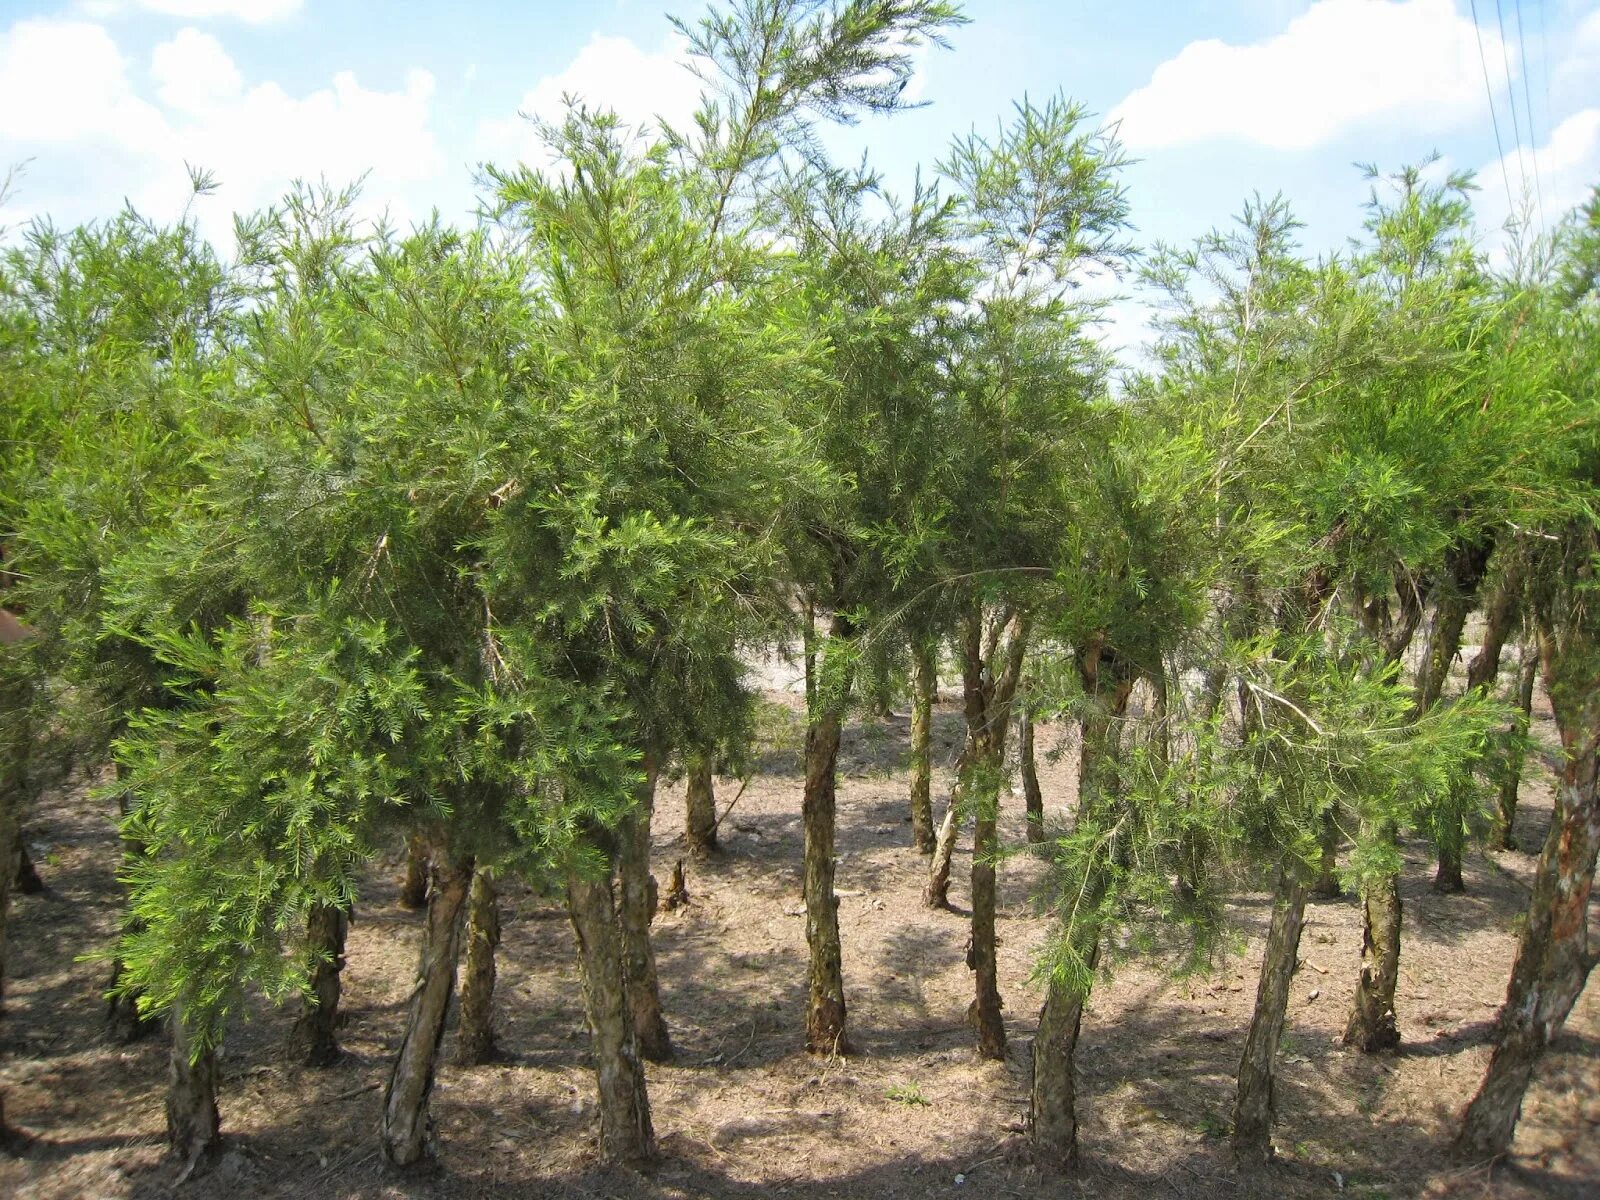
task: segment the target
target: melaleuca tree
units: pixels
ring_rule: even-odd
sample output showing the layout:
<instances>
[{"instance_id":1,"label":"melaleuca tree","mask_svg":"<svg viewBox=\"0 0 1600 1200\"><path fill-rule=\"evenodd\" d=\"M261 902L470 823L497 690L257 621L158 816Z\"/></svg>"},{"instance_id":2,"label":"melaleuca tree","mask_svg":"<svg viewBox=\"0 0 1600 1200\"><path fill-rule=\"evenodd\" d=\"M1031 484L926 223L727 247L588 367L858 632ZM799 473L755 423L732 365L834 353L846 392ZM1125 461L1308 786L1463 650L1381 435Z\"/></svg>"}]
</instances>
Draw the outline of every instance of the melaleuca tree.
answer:
<instances>
[{"instance_id":1,"label":"melaleuca tree","mask_svg":"<svg viewBox=\"0 0 1600 1200\"><path fill-rule=\"evenodd\" d=\"M221 372L240 295L191 220L160 227L130 210L105 223L63 231L41 221L26 228L4 257L6 464L0 498L0 538L10 582L6 602L22 611L39 634L38 663L57 700L52 720L34 728L56 757L74 757L93 771L110 759L110 744L139 706L161 700L161 669L143 646L114 629L105 595L105 575L118 555L165 528L202 472L200 464L228 417L202 402ZM108 1015L114 1035L129 1039L147 1029L130 1003L113 999ZM194 176L196 194L210 189L207 179Z\"/></svg>"},{"instance_id":2,"label":"melaleuca tree","mask_svg":"<svg viewBox=\"0 0 1600 1200\"><path fill-rule=\"evenodd\" d=\"M1524 1096L1538 1060L1561 1029L1599 958L1588 945L1588 910L1600 838L1600 607L1596 603L1596 577L1600 570L1600 535L1593 505L1600 480L1600 370L1600 188L1562 229L1558 270L1525 334L1550 361L1561 399L1549 406L1561 413L1561 434L1544 445L1545 483L1529 513L1540 536L1534 540L1532 608L1537 627L1540 669L1560 737L1563 759L1551 824L1539 861L1488 1071L1467 1111L1457 1147L1475 1157L1499 1157L1510 1149Z\"/></svg>"},{"instance_id":3,"label":"melaleuca tree","mask_svg":"<svg viewBox=\"0 0 1600 1200\"><path fill-rule=\"evenodd\" d=\"M951 188L954 243L970 261L977 283L952 337L942 393L941 429L947 445L938 555L947 579L943 601L956 616L967 733L951 807L941 829L927 891L928 902L942 905L958 823L970 814L974 823L971 962L977 979L972 1015L982 1056L1003 1057L1005 1036L996 975L995 898L998 799L1007 737L1037 604L1036 593L1068 528L1057 505L1062 479L1073 479L1098 450L1090 401L1102 391L1107 363L1088 331L1097 308L1073 295L1085 271L1118 269L1124 259L1128 204L1117 174L1123 158L1113 135L1091 125L1083 108L1058 98L1039 106L1026 101L992 140L974 133L955 143L939 171Z\"/></svg>"}]
</instances>

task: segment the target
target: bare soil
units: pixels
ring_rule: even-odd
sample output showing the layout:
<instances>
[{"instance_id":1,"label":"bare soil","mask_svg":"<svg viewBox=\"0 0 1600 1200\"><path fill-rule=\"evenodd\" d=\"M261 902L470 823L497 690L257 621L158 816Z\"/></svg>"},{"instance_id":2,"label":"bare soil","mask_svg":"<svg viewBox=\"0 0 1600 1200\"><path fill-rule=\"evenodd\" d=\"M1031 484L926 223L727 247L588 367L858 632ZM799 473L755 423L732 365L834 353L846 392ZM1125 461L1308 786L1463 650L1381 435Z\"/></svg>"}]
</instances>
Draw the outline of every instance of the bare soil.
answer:
<instances>
[{"instance_id":1,"label":"bare soil","mask_svg":"<svg viewBox=\"0 0 1600 1200\"><path fill-rule=\"evenodd\" d=\"M910 849L904 773L910 723L898 717L851 726L841 760L838 881L853 1057L826 1061L802 1053L805 943L799 891L801 775L794 747L775 747L722 825L723 855L687 865L691 904L656 918L655 939L676 1061L648 1069L662 1162L647 1174L604 1168L596 1158L597 1122L570 928L558 903L510 885L504 897L498 1025L503 1061L484 1067L443 1066L432 1104L439 1134L437 1164L407 1175L382 1168L375 1139L381 1090L402 1028L421 920L397 906L398 857L375 866L350 937L341 1061L326 1070L304 1069L284 1057L293 1012L249 1006L223 1050L221 1111L230 1149L210 1174L182 1186L195 1200L471 1197L991 1197L1588 1197L1600 1197L1600 996L1591 985L1530 1089L1511 1162L1497 1168L1451 1161L1445 1147L1485 1068L1535 860L1530 853L1471 854L1465 896L1435 896L1428 846L1406 844L1400 1053L1368 1058L1339 1045L1359 964L1360 912L1351 898L1312 906L1280 1069L1276 1164L1260 1174L1236 1174L1225 1143L1237 1061L1253 1001L1268 897L1244 894L1233 905L1243 947L1207 978L1174 980L1153 963L1126 963L1096 990L1080 1048L1083 1169L1064 1181L1029 1164L1024 1131L1029 1055L1041 995L1028 977L1047 925L1030 904L1042 864L1020 854L1001 869L1000 963L1011 1048L1005 1063L976 1062L965 1017L972 986L964 955L967 858L957 858L952 913L922 908L923 861ZM118 1047L102 1037L103 962L83 960L111 944L119 901L111 814L80 790L52 797L27 827L49 893L16 900L11 986L0 1032L0 1078L8 1119L31 1137L20 1157L0 1161L0 1196L31 1200L168 1195L179 1171L162 1159L163 1038ZM655 818L655 871L663 881L682 851L682 782L664 787ZM1536 852L1550 820L1549 774L1531 761L1516 836ZM1072 752L1039 763L1050 817L1065 821L1076 795ZM941 703L934 741L946 789L962 726L954 704ZM1022 840L1021 796L1006 806L1003 835ZM1064 730L1042 727L1038 744L1067 750ZM719 808L733 800L739 781L718 780ZM792 689L771 693L799 721Z\"/></svg>"}]
</instances>

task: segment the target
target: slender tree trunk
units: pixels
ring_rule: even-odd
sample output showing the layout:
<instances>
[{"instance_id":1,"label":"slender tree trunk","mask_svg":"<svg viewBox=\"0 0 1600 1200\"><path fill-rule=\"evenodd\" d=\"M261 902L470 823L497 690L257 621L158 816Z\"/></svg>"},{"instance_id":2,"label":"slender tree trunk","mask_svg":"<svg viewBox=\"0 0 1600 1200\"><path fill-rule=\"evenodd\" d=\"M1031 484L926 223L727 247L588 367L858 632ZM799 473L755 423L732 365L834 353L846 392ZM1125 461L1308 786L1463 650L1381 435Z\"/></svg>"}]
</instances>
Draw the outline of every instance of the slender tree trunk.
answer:
<instances>
[{"instance_id":1,"label":"slender tree trunk","mask_svg":"<svg viewBox=\"0 0 1600 1200\"><path fill-rule=\"evenodd\" d=\"M1024 793L1028 841L1037 845L1046 841L1045 834L1042 791L1037 772L1035 756L1035 728L1031 712L1024 708L1019 718L1019 748L1020 770Z\"/></svg>"},{"instance_id":2,"label":"slender tree trunk","mask_svg":"<svg viewBox=\"0 0 1600 1200\"><path fill-rule=\"evenodd\" d=\"M602 1154L610 1161L628 1164L653 1159L655 1146L645 1075L634 1033L627 987L622 935L609 879L591 879L575 874L568 881L568 906L576 937L598 1087Z\"/></svg>"},{"instance_id":3,"label":"slender tree trunk","mask_svg":"<svg viewBox=\"0 0 1600 1200\"><path fill-rule=\"evenodd\" d=\"M912 646L913 687L911 732L910 797L913 845L919 854L933 855L936 844L931 797L931 728L937 685L934 642L917 637Z\"/></svg>"},{"instance_id":4,"label":"slender tree trunk","mask_svg":"<svg viewBox=\"0 0 1600 1200\"><path fill-rule=\"evenodd\" d=\"M1089 989L1051 976L1047 985L1046 996L1033 1046L1030 1121L1034 1150L1041 1164L1063 1170L1073 1167L1078 1159L1075 1059L1083 1012L1089 997ZM1095 939L1083 955L1091 979L1098 961L1100 947Z\"/></svg>"},{"instance_id":5,"label":"slender tree trunk","mask_svg":"<svg viewBox=\"0 0 1600 1200\"><path fill-rule=\"evenodd\" d=\"M1499 1025L1499 1037L1484 1081L1469 1107L1457 1146L1476 1157L1496 1157L1509 1151L1525 1092L1539 1058L1559 1034L1599 957L1589 951L1588 908L1600 842L1600 689L1592 675L1596 651L1595 640L1581 629L1574 637L1578 645L1557 647L1553 641L1541 636L1543 666L1566 756L1556 807L1540 859Z\"/></svg>"},{"instance_id":6,"label":"slender tree trunk","mask_svg":"<svg viewBox=\"0 0 1600 1200\"><path fill-rule=\"evenodd\" d=\"M1509 734L1506 761L1502 762L1499 782L1497 832L1499 844L1502 849L1513 850L1517 848L1514 827L1526 750L1524 741L1531 723L1531 714L1538 667L1538 656L1530 650L1526 654L1518 675L1517 708Z\"/></svg>"},{"instance_id":7,"label":"slender tree trunk","mask_svg":"<svg viewBox=\"0 0 1600 1200\"><path fill-rule=\"evenodd\" d=\"M313 909L308 920L307 943L316 960L311 971L310 992L303 1002L302 1012L295 1024L292 1040L296 1056L307 1066L320 1067L332 1064L340 1054L336 1032L341 992L341 978L348 927L348 915L336 905L320 904Z\"/></svg>"},{"instance_id":8,"label":"slender tree trunk","mask_svg":"<svg viewBox=\"0 0 1600 1200\"><path fill-rule=\"evenodd\" d=\"M217 1105L217 1066L214 1050L198 1049L184 1023L180 1005L174 1008L169 1022L172 1033L166 1106L167 1142L171 1156L185 1165L185 1177L194 1174L217 1152L220 1139L220 1123Z\"/></svg>"},{"instance_id":9,"label":"slender tree trunk","mask_svg":"<svg viewBox=\"0 0 1600 1200\"><path fill-rule=\"evenodd\" d=\"M686 799L687 818L686 825L686 841L691 854L703 859L718 851L717 824L713 775L713 757L709 754L692 756L687 764Z\"/></svg>"},{"instance_id":10,"label":"slender tree trunk","mask_svg":"<svg viewBox=\"0 0 1600 1200\"><path fill-rule=\"evenodd\" d=\"M809 960L806 1046L813 1053L844 1055L850 1051L846 1031L846 1006L842 978L842 948L837 917L838 899L834 891L835 859L836 764L841 734L841 715L836 706L829 706L808 732L806 750L807 771L803 804L804 854L804 892Z\"/></svg>"},{"instance_id":11,"label":"slender tree trunk","mask_svg":"<svg viewBox=\"0 0 1600 1200\"><path fill-rule=\"evenodd\" d=\"M1341 837L1337 811L1331 809L1323 815L1319 834L1320 860L1318 876L1311 889L1311 895L1318 899L1338 899L1342 893L1337 873L1337 853Z\"/></svg>"},{"instance_id":12,"label":"slender tree trunk","mask_svg":"<svg viewBox=\"0 0 1600 1200\"><path fill-rule=\"evenodd\" d=\"M17 867L15 879L15 889L18 895L40 895L46 890L46 886L39 874L28 851L25 837L19 827L17 839Z\"/></svg>"},{"instance_id":13,"label":"slender tree trunk","mask_svg":"<svg viewBox=\"0 0 1600 1200\"><path fill-rule=\"evenodd\" d=\"M497 1052L494 1025L494 992L496 981L496 958L501 936L498 896L490 868L480 867L474 873L469 893L465 958L462 973L459 1007L460 1016L455 1049L455 1060L459 1065L470 1066L491 1062Z\"/></svg>"},{"instance_id":14,"label":"slender tree trunk","mask_svg":"<svg viewBox=\"0 0 1600 1200\"><path fill-rule=\"evenodd\" d=\"M987 1059L1004 1060L1006 1039L1002 1013L1003 1003L998 987L996 923L996 859L998 852L996 821L998 795L985 790L974 825L974 857L972 873L971 966L975 974L975 997L971 1007L970 1016L977 1032L979 1057Z\"/></svg>"},{"instance_id":15,"label":"slender tree trunk","mask_svg":"<svg viewBox=\"0 0 1600 1200\"><path fill-rule=\"evenodd\" d=\"M657 777L657 761L652 751L644 759L645 778L640 787L635 805L620 827L617 872L620 885L618 910L622 929L628 999L639 1052L650 1061L665 1062L672 1056L672 1047L661 1006L658 980L650 929L658 903L658 884L650 870L652 813Z\"/></svg>"},{"instance_id":16,"label":"slender tree trunk","mask_svg":"<svg viewBox=\"0 0 1600 1200\"><path fill-rule=\"evenodd\" d=\"M1394 1000L1397 984L1402 913L1397 875L1390 875L1363 885L1362 893L1364 918L1361 966L1354 1004L1343 1040L1369 1054L1395 1049L1400 1043ZM1395 834L1391 827L1378 831L1380 840L1394 840Z\"/></svg>"},{"instance_id":17,"label":"slender tree trunk","mask_svg":"<svg viewBox=\"0 0 1600 1200\"><path fill-rule=\"evenodd\" d=\"M1442 894L1454 894L1464 892L1463 861L1466 834L1460 814L1452 808L1452 812L1446 814L1436 831L1436 871L1432 889Z\"/></svg>"},{"instance_id":18,"label":"slender tree trunk","mask_svg":"<svg viewBox=\"0 0 1600 1200\"><path fill-rule=\"evenodd\" d=\"M413 1165L430 1152L431 1134L430 1098L435 1078L435 1068L455 979L461 919L473 873L473 859L457 860L445 852L436 851L433 855L433 877L417 977L407 1024L384 1095L380 1134L381 1151L388 1162L401 1167Z\"/></svg>"},{"instance_id":19,"label":"slender tree trunk","mask_svg":"<svg viewBox=\"0 0 1600 1200\"><path fill-rule=\"evenodd\" d=\"M934 852L930 863L928 880L922 898L926 907L937 909L949 908L948 893L951 865L960 826L959 812L961 800L961 789L958 782L952 793L947 811L937 833Z\"/></svg>"},{"instance_id":20,"label":"slender tree trunk","mask_svg":"<svg viewBox=\"0 0 1600 1200\"><path fill-rule=\"evenodd\" d=\"M1239 1070L1232 1139L1234 1159L1242 1166L1262 1165L1272 1157L1271 1133L1275 1112L1275 1061L1286 1020L1291 978L1295 970L1308 889L1292 869L1281 872L1274 900L1273 914L1259 980L1257 998Z\"/></svg>"},{"instance_id":21,"label":"slender tree trunk","mask_svg":"<svg viewBox=\"0 0 1600 1200\"><path fill-rule=\"evenodd\" d=\"M428 900L427 894L429 873L428 848L425 838L420 834L413 834L408 838L405 871L398 900L402 907L415 910L424 907Z\"/></svg>"}]
</instances>

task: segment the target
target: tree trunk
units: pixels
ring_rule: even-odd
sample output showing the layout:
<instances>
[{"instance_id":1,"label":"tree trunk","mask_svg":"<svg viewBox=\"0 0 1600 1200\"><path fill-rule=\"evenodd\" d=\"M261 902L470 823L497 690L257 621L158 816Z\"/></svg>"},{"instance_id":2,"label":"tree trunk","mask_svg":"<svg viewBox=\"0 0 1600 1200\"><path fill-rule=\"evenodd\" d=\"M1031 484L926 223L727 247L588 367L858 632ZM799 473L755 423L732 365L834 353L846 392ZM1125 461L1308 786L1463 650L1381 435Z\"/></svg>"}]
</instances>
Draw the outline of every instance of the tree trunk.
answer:
<instances>
[{"instance_id":1,"label":"tree trunk","mask_svg":"<svg viewBox=\"0 0 1600 1200\"><path fill-rule=\"evenodd\" d=\"M172 1033L166 1106L167 1142L171 1156L185 1165L185 1178L199 1170L216 1153L220 1138L220 1123L217 1105L217 1067L214 1049L198 1050L184 1022L180 1005L171 1014L170 1025Z\"/></svg>"},{"instance_id":2,"label":"tree trunk","mask_svg":"<svg viewBox=\"0 0 1600 1200\"><path fill-rule=\"evenodd\" d=\"M1465 833L1459 813L1451 811L1436 831L1436 872L1432 887L1435 891L1444 894L1464 893L1465 887L1462 871L1465 842Z\"/></svg>"},{"instance_id":3,"label":"tree trunk","mask_svg":"<svg viewBox=\"0 0 1600 1200\"><path fill-rule=\"evenodd\" d=\"M109 996L106 1012L107 1035L115 1042L129 1044L155 1032L160 1023L158 1018L140 1013L137 993L122 991L124 968L120 956L115 956L112 961L105 992ZM122 837L122 851L125 860L137 858L142 852L140 844L131 838ZM129 815L131 798L127 791L119 789L118 798L119 815L125 820ZM136 933L145 928L141 919L129 915L126 924L127 933ZM115 771L119 780L125 776L125 769L119 763Z\"/></svg>"},{"instance_id":4,"label":"tree trunk","mask_svg":"<svg viewBox=\"0 0 1600 1200\"><path fill-rule=\"evenodd\" d=\"M1598 959L1588 949L1588 908L1600 842L1600 689L1592 677L1595 643L1579 634L1577 648L1558 647L1541 636L1541 657L1566 756L1556 807L1541 855L1499 1025L1499 1038L1483 1083L1468 1109L1457 1146L1476 1157L1497 1157L1509 1151L1525 1092L1538 1060L1559 1033Z\"/></svg>"},{"instance_id":5,"label":"tree trunk","mask_svg":"<svg viewBox=\"0 0 1600 1200\"><path fill-rule=\"evenodd\" d=\"M1296 966L1308 889L1292 868L1280 873L1260 976L1255 1007L1239 1069L1232 1141L1234 1160L1241 1166L1264 1165L1272 1156L1271 1134L1275 1108L1275 1059L1285 1025L1291 980Z\"/></svg>"},{"instance_id":6,"label":"tree trunk","mask_svg":"<svg viewBox=\"0 0 1600 1200\"><path fill-rule=\"evenodd\" d=\"M1517 850L1514 827L1526 749L1524 743L1531 721L1531 713L1538 666L1537 654L1527 651L1518 676L1517 709L1509 734L1506 761L1502 762L1499 782L1497 831L1499 844L1503 850Z\"/></svg>"},{"instance_id":7,"label":"tree trunk","mask_svg":"<svg viewBox=\"0 0 1600 1200\"><path fill-rule=\"evenodd\" d=\"M713 757L709 754L692 756L688 764L686 788L686 838L689 851L698 858L708 857L718 851L717 824L713 775Z\"/></svg>"},{"instance_id":8,"label":"tree trunk","mask_svg":"<svg viewBox=\"0 0 1600 1200\"><path fill-rule=\"evenodd\" d=\"M332 1064L340 1054L336 1033L348 920L347 914L336 905L318 904L308 918L307 943L316 960L311 970L309 994L305 997L301 1014L295 1024L292 1040L296 1056L307 1066L320 1067Z\"/></svg>"},{"instance_id":9,"label":"tree trunk","mask_svg":"<svg viewBox=\"0 0 1600 1200\"><path fill-rule=\"evenodd\" d=\"M399 902L403 908L416 910L426 906L429 873L428 850L425 838L420 834L413 834L408 838L405 872L399 896Z\"/></svg>"},{"instance_id":10,"label":"tree trunk","mask_svg":"<svg viewBox=\"0 0 1600 1200\"><path fill-rule=\"evenodd\" d=\"M19 827L17 839L17 868L15 878L15 890L18 895L38 895L46 892L46 885L38 873L27 849L26 840Z\"/></svg>"},{"instance_id":11,"label":"tree trunk","mask_svg":"<svg viewBox=\"0 0 1600 1200\"><path fill-rule=\"evenodd\" d=\"M1328 900L1339 898L1342 894L1337 872L1337 853L1341 836L1337 812L1331 809L1322 816L1319 839L1320 851L1320 864L1317 879L1311 889L1311 895L1317 899Z\"/></svg>"},{"instance_id":12,"label":"tree trunk","mask_svg":"<svg viewBox=\"0 0 1600 1200\"><path fill-rule=\"evenodd\" d=\"M384 1095L380 1134L381 1151L388 1162L401 1167L413 1165L430 1152L431 1128L429 1101L434 1082L436 1061L455 980L461 918L474 870L471 857L458 861L447 853L433 853L433 878L418 971L407 1024Z\"/></svg>"},{"instance_id":13,"label":"tree trunk","mask_svg":"<svg viewBox=\"0 0 1600 1200\"><path fill-rule=\"evenodd\" d=\"M1368 1054L1395 1049L1400 1043L1394 1001L1397 983L1402 917L1402 910L1397 875L1364 882L1362 890L1364 920L1361 966L1353 1009L1343 1040ZM1395 833L1392 827L1379 831L1380 839L1394 840Z\"/></svg>"},{"instance_id":14,"label":"tree trunk","mask_svg":"<svg viewBox=\"0 0 1600 1200\"><path fill-rule=\"evenodd\" d=\"M657 764L653 752L646 754L644 762L645 778L638 791L636 803L619 828L619 851L617 858L620 900L618 908L622 930L627 988L633 1026L640 1053L650 1061L665 1062L673 1053L661 1006L658 980L650 930L658 900L658 883L650 871L652 806L657 782Z\"/></svg>"},{"instance_id":15,"label":"tree trunk","mask_svg":"<svg viewBox=\"0 0 1600 1200\"><path fill-rule=\"evenodd\" d=\"M598 1086L602 1154L612 1162L635 1163L653 1159L655 1147L645 1076L633 1028L626 981L622 934L609 879L590 879L574 873L568 881L568 906L577 941L586 1009Z\"/></svg>"},{"instance_id":16,"label":"tree trunk","mask_svg":"<svg viewBox=\"0 0 1600 1200\"><path fill-rule=\"evenodd\" d=\"M1041 844L1046 840L1045 834L1042 792L1035 761L1035 729L1032 714L1024 707L1019 720L1019 748L1020 770L1024 793L1027 825L1027 838L1030 843Z\"/></svg>"},{"instance_id":17,"label":"tree trunk","mask_svg":"<svg viewBox=\"0 0 1600 1200\"><path fill-rule=\"evenodd\" d=\"M1089 989L1051 976L1047 984L1046 996L1033 1046L1030 1122L1034 1150L1041 1164L1063 1170L1074 1167L1078 1158L1076 1099L1075 1055L1083 1011L1089 996ZM1091 979L1100 954L1097 938L1083 956Z\"/></svg>"},{"instance_id":18,"label":"tree trunk","mask_svg":"<svg viewBox=\"0 0 1600 1200\"><path fill-rule=\"evenodd\" d=\"M838 899L834 892L836 769L841 733L841 715L838 706L829 704L808 731L806 747L807 770L803 803L804 857L804 893L809 961L806 1047L812 1053L844 1055L850 1051L846 1031L846 1006L842 978L842 948L837 917Z\"/></svg>"},{"instance_id":19,"label":"tree trunk","mask_svg":"<svg viewBox=\"0 0 1600 1200\"><path fill-rule=\"evenodd\" d=\"M459 1065L472 1066L490 1062L496 1054L494 1027L494 992L496 981L496 957L501 938L498 898L491 871L484 866L474 872L468 899L467 940L459 1003L459 1026L456 1039L455 1060Z\"/></svg>"},{"instance_id":20,"label":"tree trunk","mask_svg":"<svg viewBox=\"0 0 1600 1200\"><path fill-rule=\"evenodd\" d=\"M912 649L913 685L911 734L910 807L914 848L922 855L933 855L936 844L931 797L931 728L937 685L934 643L919 638L914 640Z\"/></svg>"},{"instance_id":21,"label":"tree trunk","mask_svg":"<svg viewBox=\"0 0 1600 1200\"><path fill-rule=\"evenodd\" d=\"M925 906L936 909L945 909L949 907L948 892L952 859L959 830L960 787L959 782L952 793L947 811L938 831L923 896Z\"/></svg>"},{"instance_id":22,"label":"tree trunk","mask_svg":"<svg viewBox=\"0 0 1600 1200\"><path fill-rule=\"evenodd\" d=\"M997 795L986 794L981 800L974 826L974 853L972 873L971 966L975 974L975 995L970 1014L978 1039L977 1051L980 1058L1004 1061L1006 1039L1002 1014L1003 1002L998 989L996 922L996 858L999 849L996 828Z\"/></svg>"}]
</instances>

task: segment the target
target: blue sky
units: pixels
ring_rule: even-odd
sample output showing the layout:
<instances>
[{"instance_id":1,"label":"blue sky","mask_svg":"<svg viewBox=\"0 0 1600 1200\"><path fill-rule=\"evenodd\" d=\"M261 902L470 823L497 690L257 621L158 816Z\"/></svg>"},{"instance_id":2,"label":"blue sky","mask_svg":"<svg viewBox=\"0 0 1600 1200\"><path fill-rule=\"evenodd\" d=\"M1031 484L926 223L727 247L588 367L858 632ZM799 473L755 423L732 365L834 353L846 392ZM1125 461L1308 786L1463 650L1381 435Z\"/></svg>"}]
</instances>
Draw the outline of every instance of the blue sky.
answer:
<instances>
[{"instance_id":1,"label":"blue sky","mask_svg":"<svg viewBox=\"0 0 1600 1200\"><path fill-rule=\"evenodd\" d=\"M1190 3L970 0L951 50L925 53L913 91L928 107L832 136L841 156L868 151L893 183L938 160L953 134L994 128L1017 98L1063 93L1116 122L1135 164L1126 172L1140 241L1184 241L1229 218L1252 191L1286 193L1306 223L1310 250L1336 249L1358 226L1365 185L1351 164L1360 159L1391 169L1439 151L1447 165L1480 172L1480 219L1493 230L1537 174L1548 221L1600 180L1600 0L1476 0L1477 27L1470 0L1200 0ZM268 204L295 175L345 180L369 171L363 203L406 222L435 207L464 220L473 203L472 165L535 153L520 111L558 112L561 92L573 91L640 121L657 112L682 119L693 107L697 83L681 68L662 0L603 0L588 5L527 0L469 5L361 0L0 0L0 165L27 164L0 214L0 226L48 213L62 224L104 216L127 199L156 216L174 216L184 204L186 160L213 169L223 186L197 210L204 229L225 241L231 211ZM1508 161L1503 175L1491 119L1491 95ZM685 0L678 13L696 17L704 0Z\"/></svg>"}]
</instances>

